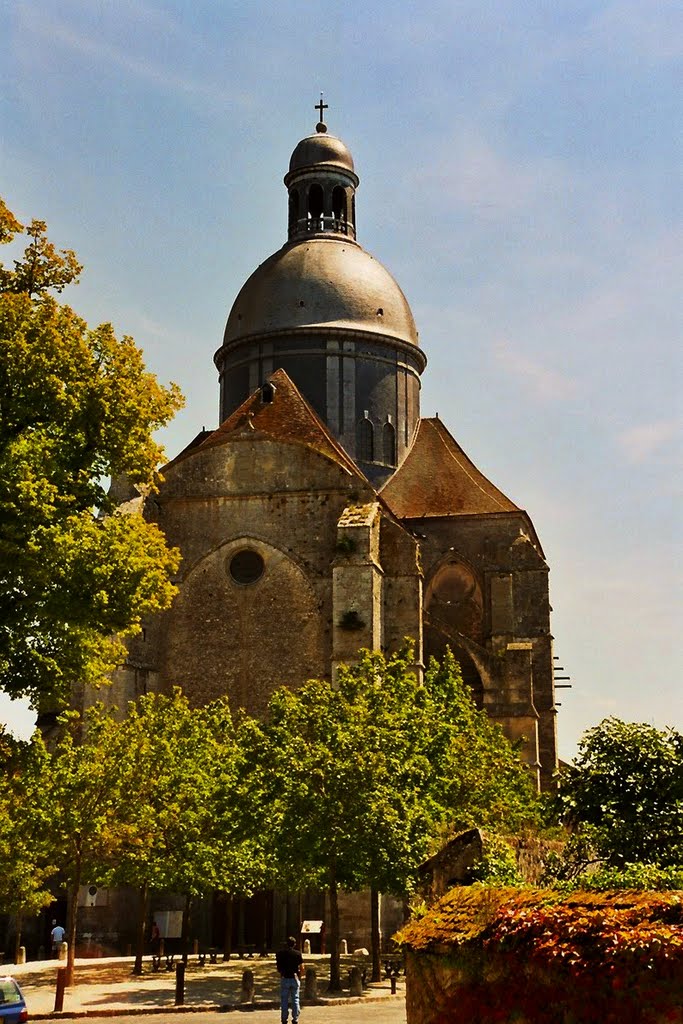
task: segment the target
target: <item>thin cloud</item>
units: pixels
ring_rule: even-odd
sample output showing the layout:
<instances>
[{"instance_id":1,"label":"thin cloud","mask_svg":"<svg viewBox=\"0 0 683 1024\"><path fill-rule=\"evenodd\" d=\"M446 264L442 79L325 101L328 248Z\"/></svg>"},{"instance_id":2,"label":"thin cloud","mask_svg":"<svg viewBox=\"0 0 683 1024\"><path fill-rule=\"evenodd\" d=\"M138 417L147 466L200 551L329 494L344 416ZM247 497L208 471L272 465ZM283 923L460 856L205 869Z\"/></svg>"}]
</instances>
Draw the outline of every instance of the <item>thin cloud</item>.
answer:
<instances>
[{"instance_id":1,"label":"thin cloud","mask_svg":"<svg viewBox=\"0 0 683 1024\"><path fill-rule=\"evenodd\" d=\"M40 37L53 46L57 44L83 56L94 59L99 63L116 67L165 91L211 103L213 107L223 108L237 105L249 107L253 99L251 95L240 90L226 90L216 83L170 70L149 57L131 55L126 49L84 32L75 30L67 22L45 12L25 9L22 21L24 29L30 31L34 37Z\"/></svg>"},{"instance_id":2,"label":"thin cloud","mask_svg":"<svg viewBox=\"0 0 683 1024\"><path fill-rule=\"evenodd\" d=\"M574 398L577 393L577 381L515 350L506 342L498 342L493 347L494 356L499 366L519 379L527 386L528 391L541 401L552 402L562 399Z\"/></svg>"},{"instance_id":3,"label":"thin cloud","mask_svg":"<svg viewBox=\"0 0 683 1024\"><path fill-rule=\"evenodd\" d=\"M459 205L472 210L485 218L506 216L526 210L547 200L549 196L558 196L566 193L570 183L566 169L559 162L548 159L522 160L511 157L476 133L469 133L461 128L456 136L445 141L440 153L434 152L432 166L425 174L429 184L437 184L446 206Z\"/></svg>"},{"instance_id":4,"label":"thin cloud","mask_svg":"<svg viewBox=\"0 0 683 1024\"><path fill-rule=\"evenodd\" d=\"M640 464L659 454L670 450L675 441L680 450L683 437L683 425L678 419L664 419L656 421L637 425L622 432L617 439L620 449L628 461L635 464Z\"/></svg>"},{"instance_id":5,"label":"thin cloud","mask_svg":"<svg viewBox=\"0 0 683 1024\"><path fill-rule=\"evenodd\" d=\"M656 62L673 60L683 55L683 14L679 0L618 0L600 11L590 26L594 39L614 55L630 59L634 56Z\"/></svg>"}]
</instances>

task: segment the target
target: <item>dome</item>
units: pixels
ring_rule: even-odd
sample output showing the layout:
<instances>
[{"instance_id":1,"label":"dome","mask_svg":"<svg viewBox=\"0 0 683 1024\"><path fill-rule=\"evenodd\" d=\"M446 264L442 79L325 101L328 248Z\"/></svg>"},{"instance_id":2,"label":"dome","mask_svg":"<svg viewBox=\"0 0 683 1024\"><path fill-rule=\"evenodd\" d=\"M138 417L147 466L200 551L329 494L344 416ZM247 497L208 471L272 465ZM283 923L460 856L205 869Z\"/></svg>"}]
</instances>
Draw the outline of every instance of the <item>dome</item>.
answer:
<instances>
[{"instance_id":1,"label":"dome","mask_svg":"<svg viewBox=\"0 0 683 1024\"><path fill-rule=\"evenodd\" d=\"M360 330L414 345L418 344L416 326L408 303L398 284L383 265L352 240L317 236L286 245L259 266L242 287L230 312L224 336L224 345L229 345L241 338L307 328L336 328Z\"/></svg>"},{"instance_id":2,"label":"dome","mask_svg":"<svg viewBox=\"0 0 683 1024\"><path fill-rule=\"evenodd\" d=\"M344 143L339 139L326 133L318 133L307 137L300 141L295 148L290 159L289 174L316 165L322 164L336 166L354 173L354 163L350 152Z\"/></svg>"}]
</instances>

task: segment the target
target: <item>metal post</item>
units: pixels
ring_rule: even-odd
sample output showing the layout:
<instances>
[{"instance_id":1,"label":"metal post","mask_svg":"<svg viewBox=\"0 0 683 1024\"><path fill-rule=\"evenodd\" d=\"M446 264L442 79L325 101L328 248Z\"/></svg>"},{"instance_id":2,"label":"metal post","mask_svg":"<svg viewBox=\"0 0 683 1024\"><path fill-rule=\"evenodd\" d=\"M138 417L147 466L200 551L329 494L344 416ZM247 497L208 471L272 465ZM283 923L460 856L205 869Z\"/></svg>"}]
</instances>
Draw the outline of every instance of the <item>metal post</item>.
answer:
<instances>
[{"instance_id":1,"label":"metal post","mask_svg":"<svg viewBox=\"0 0 683 1024\"><path fill-rule=\"evenodd\" d=\"M65 966L57 969L57 976L55 997L54 1012L63 1012L64 994L66 985L67 969Z\"/></svg>"},{"instance_id":2,"label":"metal post","mask_svg":"<svg viewBox=\"0 0 683 1024\"><path fill-rule=\"evenodd\" d=\"M176 966L175 1004L176 1006L180 1006L184 1005L185 968L186 967L185 963L181 961Z\"/></svg>"}]
</instances>

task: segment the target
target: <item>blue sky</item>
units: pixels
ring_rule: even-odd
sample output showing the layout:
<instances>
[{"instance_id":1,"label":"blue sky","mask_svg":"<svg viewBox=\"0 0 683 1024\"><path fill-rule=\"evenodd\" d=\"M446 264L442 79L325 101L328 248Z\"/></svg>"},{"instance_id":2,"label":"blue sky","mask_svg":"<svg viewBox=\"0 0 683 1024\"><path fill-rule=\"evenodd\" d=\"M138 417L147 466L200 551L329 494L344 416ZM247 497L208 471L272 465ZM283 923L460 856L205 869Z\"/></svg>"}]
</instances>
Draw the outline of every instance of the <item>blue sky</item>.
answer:
<instances>
[{"instance_id":1,"label":"blue sky","mask_svg":"<svg viewBox=\"0 0 683 1024\"><path fill-rule=\"evenodd\" d=\"M8 0L0 7L0 183L7 203L21 219L45 218L54 242L75 248L87 269L67 299L91 323L109 320L140 343L152 371L181 385L188 404L162 438L172 455L198 428L217 424L218 389L213 362L231 303L247 275L286 239L286 194L282 182L292 148L316 123L314 105L324 91L330 130L350 145L361 180L357 203L359 241L394 273L410 301L429 363L423 379L422 414L438 413L479 468L531 515L549 560L556 651L574 684L561 698L560 751L569 758L582 731L609 715L683 728L681 629L681 220L680 75L683 34L680 4L663 0L547 2L291 2ZM11 706L7 720L18 728L28 717Z\"/></svg>"}]
</instances>

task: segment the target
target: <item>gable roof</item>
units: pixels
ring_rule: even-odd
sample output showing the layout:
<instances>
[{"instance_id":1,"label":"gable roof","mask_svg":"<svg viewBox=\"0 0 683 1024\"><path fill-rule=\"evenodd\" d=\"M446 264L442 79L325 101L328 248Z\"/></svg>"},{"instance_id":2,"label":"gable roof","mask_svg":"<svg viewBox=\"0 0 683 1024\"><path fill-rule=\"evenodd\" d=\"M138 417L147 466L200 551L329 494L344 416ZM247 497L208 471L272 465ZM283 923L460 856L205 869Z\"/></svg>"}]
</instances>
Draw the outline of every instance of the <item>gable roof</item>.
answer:
<instances>
[{"instance_id":1,"label":"gable roof","mask_svg":"<svg viewBox=\"0 0 683 1024\"><path fill-rule=\"evenodd\" d=\"M353 475L367 483L366 478L343 448L334 438L284 370L278 369L269 377L269 400L264 401L262 388L258 389L251 395L215 430L206 435L203 439L184 450L174 461L207 448L242 439L252 439L256 436L269 437L282 442L303 444L335 462Z\"/></svg>"},{"instance_id":2,"label":"gable roof","mask_svg":"<svg viewBox=\"0 0 683 1024\"><path fill-rule=\"evenodd\" d=\"M481 473L438 418L421 419L416 439L402 465L381 490L380 494L394 514L401 519L514 512L522 511Z\"/></svg>"}]
</instances>

